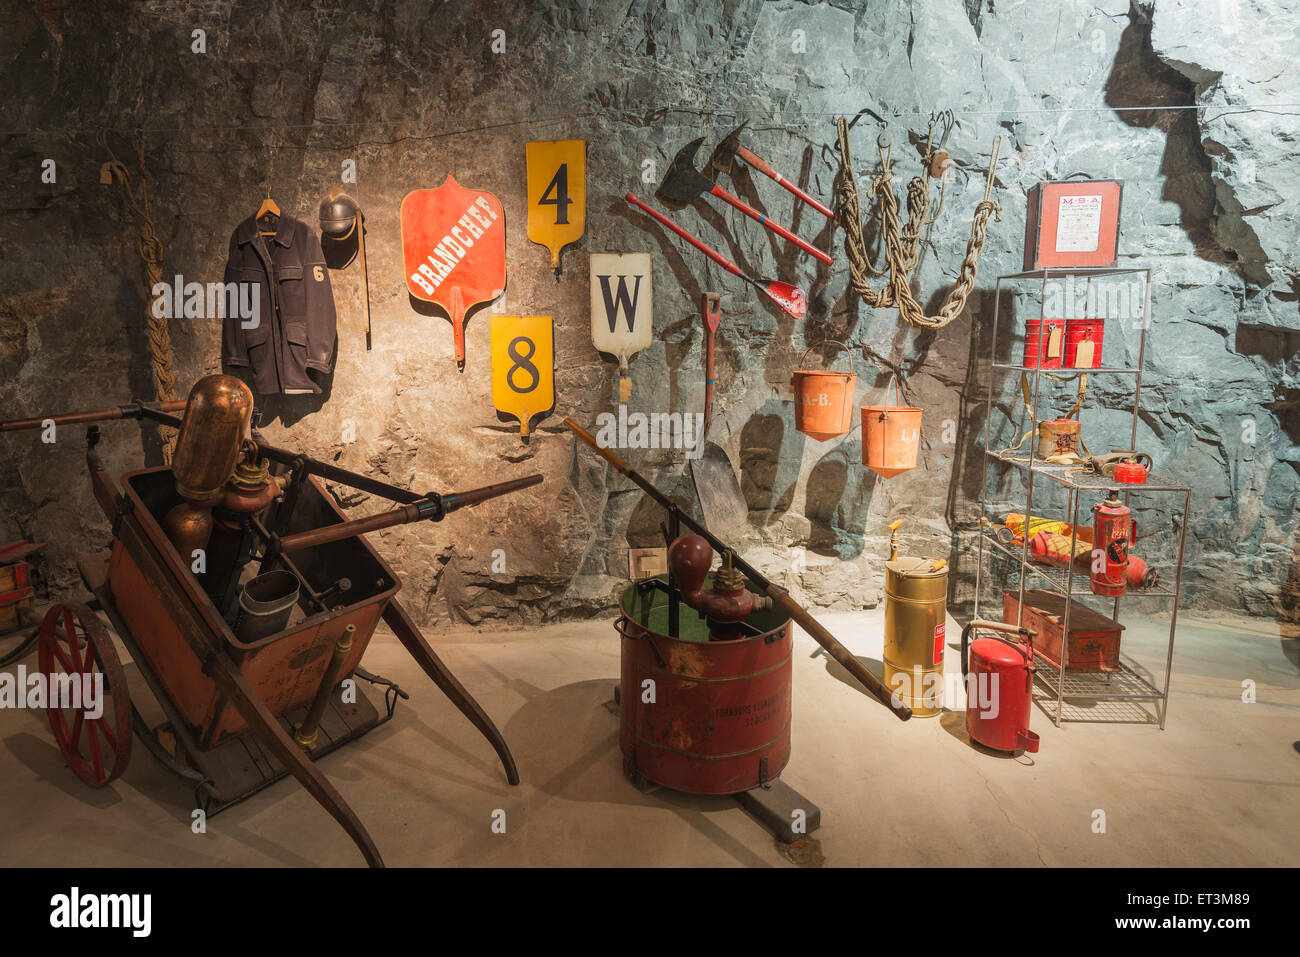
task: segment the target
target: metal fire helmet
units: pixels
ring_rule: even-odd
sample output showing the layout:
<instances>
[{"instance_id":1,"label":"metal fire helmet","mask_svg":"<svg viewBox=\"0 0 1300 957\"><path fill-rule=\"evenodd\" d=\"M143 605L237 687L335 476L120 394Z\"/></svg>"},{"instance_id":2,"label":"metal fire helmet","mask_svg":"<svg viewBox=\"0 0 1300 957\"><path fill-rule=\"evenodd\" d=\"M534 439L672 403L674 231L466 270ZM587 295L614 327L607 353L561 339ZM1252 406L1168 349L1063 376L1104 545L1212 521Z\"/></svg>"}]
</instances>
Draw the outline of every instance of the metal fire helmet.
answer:
<instances>
[{"instance_id":1,"label":"metal fire helmet","mask_svg":"<svg viewBox=\"0 0 1300 957\"><path fill-rule=\"evenodd\" d=\"M356 200L336 187L320 205L319 215L321 231L322 248L329 268L342 269L350 265L357 257L362 248L362 231L364 219Z\"/></svg>"},{"instance_id":2,"label":"metal fire helmet","mask_svg":"<svg viewBox=\"0 0 1300 957\"><path fill-rule=\"evenodd\" d=\"M319 216L322 236L337 241L347 240L356 227L359 214L359 207L356 201L346 193L336 187L320 205Z\"/></svg>"}]
</instances>

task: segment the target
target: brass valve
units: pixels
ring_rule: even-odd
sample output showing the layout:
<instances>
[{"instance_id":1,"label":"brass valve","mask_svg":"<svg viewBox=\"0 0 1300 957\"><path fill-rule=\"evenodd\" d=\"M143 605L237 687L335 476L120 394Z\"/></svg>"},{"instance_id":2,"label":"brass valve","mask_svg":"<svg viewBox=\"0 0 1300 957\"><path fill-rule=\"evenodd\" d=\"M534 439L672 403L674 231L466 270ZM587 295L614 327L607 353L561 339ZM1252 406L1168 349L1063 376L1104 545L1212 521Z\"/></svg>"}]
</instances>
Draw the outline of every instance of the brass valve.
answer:
<instances>
[{"instance_id":1,"label":"brass valve","mask_svg":"<svg viewBox=\"0 0 1300 957\"><path fill-rule=\"evenodd\" d=\"M888 526L891 533L889 561L897 561L899 550L901 542L898 535L898 530L904 519L898 519Z\"/></svg>"}]
</instances>

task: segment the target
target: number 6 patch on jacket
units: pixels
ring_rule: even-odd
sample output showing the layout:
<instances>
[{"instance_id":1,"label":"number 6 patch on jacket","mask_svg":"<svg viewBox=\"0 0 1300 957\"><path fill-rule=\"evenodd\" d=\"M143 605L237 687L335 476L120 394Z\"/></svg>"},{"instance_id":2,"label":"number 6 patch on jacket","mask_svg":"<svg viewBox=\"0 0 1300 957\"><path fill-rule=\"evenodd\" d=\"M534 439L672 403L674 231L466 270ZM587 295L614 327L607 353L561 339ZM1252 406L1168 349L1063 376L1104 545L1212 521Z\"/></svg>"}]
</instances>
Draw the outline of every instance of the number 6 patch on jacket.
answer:
<instances>
[{"instance_id":1,"label":"number 6 patch on jacket","mask_svg":"<svg viewBox=\"0 0 1300 957\"><path fill-rule=\"evenodd\" d=\"M308 225L287 215L280 218L274 236L262 236L254 217L249 217L236 228L230 239L223 297L218 309L222 319L222 359L225 370L248 368L253 390L259 394L317 394L322 391L318 379L332 373L337 351L336 311L320 239Z\"/></svg>"}]
</instances>

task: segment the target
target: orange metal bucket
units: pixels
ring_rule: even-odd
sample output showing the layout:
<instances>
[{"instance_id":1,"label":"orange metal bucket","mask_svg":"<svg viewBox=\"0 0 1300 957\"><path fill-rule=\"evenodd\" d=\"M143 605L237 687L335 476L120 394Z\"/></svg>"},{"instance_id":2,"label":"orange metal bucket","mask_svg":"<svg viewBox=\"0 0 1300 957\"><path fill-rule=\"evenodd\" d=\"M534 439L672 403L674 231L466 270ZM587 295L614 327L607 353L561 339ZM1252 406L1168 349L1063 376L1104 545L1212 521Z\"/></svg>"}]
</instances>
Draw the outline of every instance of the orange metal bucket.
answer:
<instances>
[{"instance_id":1,"label":"orange metal bucket","mask_svg":"<svg viewBox=\"0 0 1300 957\"><path fill-rule=\"evenodd\" d=\"M863 464L883 477L888 478L913 468L917 465L922 409L888 404L890 388L898 395L896 377L892 376L886 391L885 405L865 406L861 408Z\"/></svg>"},{"instance_id":2,"label":"orange metal bucket","mask_svg":"<svg viewBox=\"0 0 1300 957\"><path fill-rule=\"evenodd\" d=\"M800 367L814 347L829 343L849 352L850 371L846 373L829 370L816 370L800 369L793 372L791 381L795 402L795 426L797 430L819 441L825 441L847 433L851 429L856 377L852 370L852 353L842 342L827 340L808 347L800 361Z\"/></svg>"}]
</instances>

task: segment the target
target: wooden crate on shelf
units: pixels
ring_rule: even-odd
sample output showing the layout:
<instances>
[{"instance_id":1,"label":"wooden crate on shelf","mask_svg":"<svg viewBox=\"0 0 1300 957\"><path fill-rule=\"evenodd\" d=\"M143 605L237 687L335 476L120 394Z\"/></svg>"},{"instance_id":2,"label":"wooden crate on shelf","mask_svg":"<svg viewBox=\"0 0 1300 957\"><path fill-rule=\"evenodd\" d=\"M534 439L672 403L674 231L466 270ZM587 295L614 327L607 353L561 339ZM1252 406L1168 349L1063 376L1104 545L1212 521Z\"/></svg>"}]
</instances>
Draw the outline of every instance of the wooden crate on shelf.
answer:
<instances>
[{"instance_id":1,"label":"wooden crate on shelf","mask_svg":"<svg viewBox=\"0 0 1300 957\"><path fill-rule=\"evenodd\" d=\"M1067 645L1068 661L1065 670L1071 672L1117 672L1121 670L1119 658L1121 635L1124 625L1075 601L1070 602L1070 632ZM1065 643L1064 626L1066 597L1058 592L1037 589L1024 592L1025 608L1020 624L1037 632L1032 641L1034 650L1054 666L1061 668L1062 647ZM1017 592L1007 591L1003 593L1003 621L1014 624L1018 621L1019 601Z\"/></svg>"}]
</instances>

